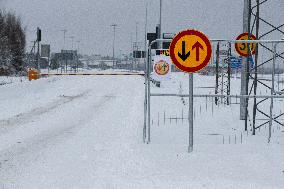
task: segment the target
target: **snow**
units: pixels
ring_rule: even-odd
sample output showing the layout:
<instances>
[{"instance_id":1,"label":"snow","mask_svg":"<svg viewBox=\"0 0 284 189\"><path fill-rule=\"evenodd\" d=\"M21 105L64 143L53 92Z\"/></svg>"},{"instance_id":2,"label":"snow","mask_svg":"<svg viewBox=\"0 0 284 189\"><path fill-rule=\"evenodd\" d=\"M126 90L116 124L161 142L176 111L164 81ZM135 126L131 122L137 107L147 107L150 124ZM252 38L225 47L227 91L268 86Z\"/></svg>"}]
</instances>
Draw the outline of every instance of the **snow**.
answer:
<instances>
[{"instance_id":1,"label":"snow","mask_svg":"<svg viewBox=\"0 0 284 189\"><path fill-rule=\"evenodd\" d=\"M26 80L22 81L15 79L13 83L1 86L0 102L2 110L0 116L0 188L108 188L178 188L233 189L247 188L268 189L281 189L284 185L284 172L283 129L274 123L273 141L267 144L268 128L263 127L255 136L251 136L251 131L244 132L244 123L239 120L239 106L234 104L230 106L221 105L212 107L212 99L194 98L195 107L194 132L194 151L191 155L187 153L188 134L187 113L187 99L182 102L181 98L171 97L158 98L153 96L151 107L152 139L150 144L144 144L142 140L144 91L144 78L140 76L55 76L30 82ZM152 92L169 93L185 93L189 90L187 84L188 78L184 73L174 74L172 80L162 82L161 88L152 87ZM194 75L195 94L212 94L214 89L201 87L214 87L214 77ZM232 94L237 94L240 82L238 78L233 78L232 83ZM278 113L283 105L280 100L276 100L274 113ZM268 112L269 103L263 105L264 110ZM186 119L175 119L182 117Z\"/></svg>"}]
</instances>

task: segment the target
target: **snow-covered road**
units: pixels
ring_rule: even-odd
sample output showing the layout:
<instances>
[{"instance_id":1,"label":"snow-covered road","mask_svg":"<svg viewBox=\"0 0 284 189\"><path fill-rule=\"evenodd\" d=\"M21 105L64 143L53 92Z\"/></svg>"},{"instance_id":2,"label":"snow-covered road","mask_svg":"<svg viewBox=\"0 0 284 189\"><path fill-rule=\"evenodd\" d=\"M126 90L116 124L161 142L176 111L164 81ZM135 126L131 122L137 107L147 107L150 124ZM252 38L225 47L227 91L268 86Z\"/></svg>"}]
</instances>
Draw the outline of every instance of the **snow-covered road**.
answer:
<instances>
[{"instance_id":1,"label":"snow-covered road","mask_svg":"<svg viewBox=\"0 0 284 189\"><path fill-rule=\"evenodd\" d=\"M279 138L276 143L269 145L261 138L252 139L248 136L244 137L244 144L222 144L222 138L215 140L217 136L210 136L210 133L226 134L240 129L238 116L235 112L237 107L219 107L214 113L202 111L203 116L196 115L195 124L195 152L190 155L186 152L187 144L187 124L156 124L156 111L163 111L164 105L175 114L181 107L181 99L161 100L153 99L153 126L152 141L150 145L143 144L142 139L144 92L144 81L142 76L72 77L65 77L46 78L31 82L21 82L1 86L0 102L1 106L0 123L0 189L13 188L41 189L58 188L105 188L194 188L219 189L223 188L238 189L242 188L259 189L281 189L284 183L283 139ZM210 78L195 78L199 81L204 80L207 85ZM195 101L197 106L205 101L201 99ZM227 112L229 120L221 122L227 118L221 115ZM168 90L164 84L160 90Z\"/></svg>"},{"instance_id":2,"label":"snow-covered road","mask_svg":"<svg viewBox=\"0 0 284 189\"><path fill-rule=\"evenodd\" d=\"M143 78L135 77L106 78L102 77L98 78L87 77L83 78L64 78L66 79L52 78L22 84L18 82L19 88L11 85L5 87L4 93L1 97L1 103L8 112L1 115L0 150L0 187L9 188L92 188L112 186L114 182L123 182L122 178L130 173L128 169L135 169L135 163L128 160L139 161L131 157L141 138L141 124L144 118L137 112L143 112ZM10 101L10 94L15 94L15 101Z\"/></svg>"}]
</instances>

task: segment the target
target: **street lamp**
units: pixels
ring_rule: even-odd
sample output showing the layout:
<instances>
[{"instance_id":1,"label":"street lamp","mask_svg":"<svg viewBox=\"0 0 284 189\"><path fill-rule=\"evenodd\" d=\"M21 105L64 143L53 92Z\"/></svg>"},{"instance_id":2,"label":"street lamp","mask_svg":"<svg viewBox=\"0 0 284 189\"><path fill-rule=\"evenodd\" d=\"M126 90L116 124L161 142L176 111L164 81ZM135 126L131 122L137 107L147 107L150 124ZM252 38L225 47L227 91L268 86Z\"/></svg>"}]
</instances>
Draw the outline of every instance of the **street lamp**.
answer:
<instances>
[{"instance_id":1,"label":"street lamp","mask_svg":"<svg viewBox=\"0 0 284 189\"><path fill-rule=\"evenodd\" d=\"M67 30L65 29L64 29L60 31L64 32L63 33L64 40L63 45L63 51L65 48L65 44L66 34Z\"/></svg>"},{"instance_id":2,"label":"street lamp","mask_svg":"<svg viewBox=\"0 0 284 189\"><path fill-rule=\"evenodd\" d=\"M80 42L79 40L75 42L77 42L77 58L76 71L78 72L79 56Z\"/></svg>"},{"instance_id":3,"label":"street lamp","mask_svg":"<svg viewBox=\"0 0 284 189\"><path fill-rule=\"evenodd\" d=\"M117 24L112 24L111 27L113 27L114 32L113 43L113 67L114 69L115 55L115 35Z\"/></svg>"},{"instance_id":4,"label":"street lamp","mask_svg":"<svg viewBox=\"0 0 284 189\"><path fill-rule=\"evenodd\" d=\"M71 50L73 50L73 45L75 36L74 38L74 36L70 36L71 41L72 39L71 48L72 46Z\"/></svg>"}]
</instances>

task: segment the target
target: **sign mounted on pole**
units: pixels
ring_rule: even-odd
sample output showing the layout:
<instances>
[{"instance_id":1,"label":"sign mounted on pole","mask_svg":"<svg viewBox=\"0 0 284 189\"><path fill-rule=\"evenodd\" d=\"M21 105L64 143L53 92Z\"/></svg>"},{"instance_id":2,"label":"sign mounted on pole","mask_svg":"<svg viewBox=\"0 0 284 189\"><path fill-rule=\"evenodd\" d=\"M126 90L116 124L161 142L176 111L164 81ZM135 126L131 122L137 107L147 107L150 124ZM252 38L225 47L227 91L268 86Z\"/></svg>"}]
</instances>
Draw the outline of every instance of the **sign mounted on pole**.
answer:
<instances>
[{"instance_id":1,"label":"sign mounted on pole","mask_svg":"<svg viewBox=\"0 0 284 189\"><path fill-rule=\"evenodd\" d=\"M169 49L157 49L156 51L156 55L159 55L170 56Z\"/></svg>"},{"instance_id":2,"label":"sign mounted on pole","mask_svg":"<svg viewBox=\"0 0 284 189\"><path fill-rule=\"evenodd\" d=\"M46 44L42 44L41 47L41 57L50 57L50 45Z\"/></svg>"},{"instance_id":3,"label":"sign mounted on pole","mask_svg":"<svg viewBox=\"0 0 284 189\"><path fill-rule=\"evenodd\" d=\"M172 60L173 63L181 70L185 72L192 73L198 72L204 68L208 65L211 58L212 53L212 49L210 41L202 32L195 30L185 30L176 35L171 43L170 48L170 56Z\"/></svg>"},{"instance_id":4,"label":"sign mounted on pole","mask_svg":"<svg viewBox=\"0 0 284 189\"><path fill-rule=\"evenodd\" d=\"M249 57L250 55L249 51L249 47L250 47L251 55L254 55L256 52L256 43L249 43L251 44L245 43L236 43L235 46L235 48L238 54L244 57ZM252 34L250 34L250 39L249 38L249 33L245 32L247 33L242 33L242 34L238 36L236 40L256 40L258 38Z\"/></svg>"},{"instance_id":5,"label":"sign mounted on pole","mask_svg":"<svg viewBox=\"0 0 284 189\"><path fill-rule=\"evenodd\" d=\"M169 57L162 55L158 56L155 56L154 58L153 71L152 78L158 81L170 79L171 69L171 61Z\"/></svg>"}]
</instances>

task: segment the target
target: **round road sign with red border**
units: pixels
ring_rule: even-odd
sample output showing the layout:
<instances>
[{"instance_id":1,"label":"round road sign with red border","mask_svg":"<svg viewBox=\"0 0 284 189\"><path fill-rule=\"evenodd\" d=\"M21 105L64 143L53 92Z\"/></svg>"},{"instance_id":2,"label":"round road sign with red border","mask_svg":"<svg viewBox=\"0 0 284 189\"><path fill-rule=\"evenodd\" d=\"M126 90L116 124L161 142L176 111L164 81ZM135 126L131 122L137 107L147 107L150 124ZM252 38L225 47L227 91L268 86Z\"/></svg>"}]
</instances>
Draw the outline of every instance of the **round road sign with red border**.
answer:
<instances>
[{"instance_id":1,"label":"round road sign with red border","mask_svg":"<svg viewBox=\"0 0 284 189\"><path fill-rule=\"evenodd\" d=\"M248 43L235 43L235 48L238 54L242 56L247 57L249 56L248 47ZM236 41L237 40L257 40L256 36L252 34L250 34L250 39L249 38L249 34L250 33L246 32L241 34L237 37ZM254 55L256 52L256 43L250 43L251 53L251 55Z\"/></svg>"},{"instance_id":2,"label":"round road sign with red border","mask_svg":"<svg viewBox=\"0 0 284 189\"><path fill-rule=\"evenodd\" d=\"M181 70L185 72L194 73L199 71L206 67L208 65L211 58L212 53L212 49L210 41L206 35L199 31L195 30L184 30L176 35L172 41L170 45L170 56L172 60L173 63Z\"/></svg>"},{"instance_id":3,"label":"round road sign with red border","mask_svg":"<svg viewBox=\"0 0 284 189\"><path fill-rule=\"evenodd\" d=\"M159 62L155 63L154 68L157 75L163 76L168 74L170 70L170 66L169 63L165 62L167 61L161 60Z\"/></svg>"}]
</instances>

